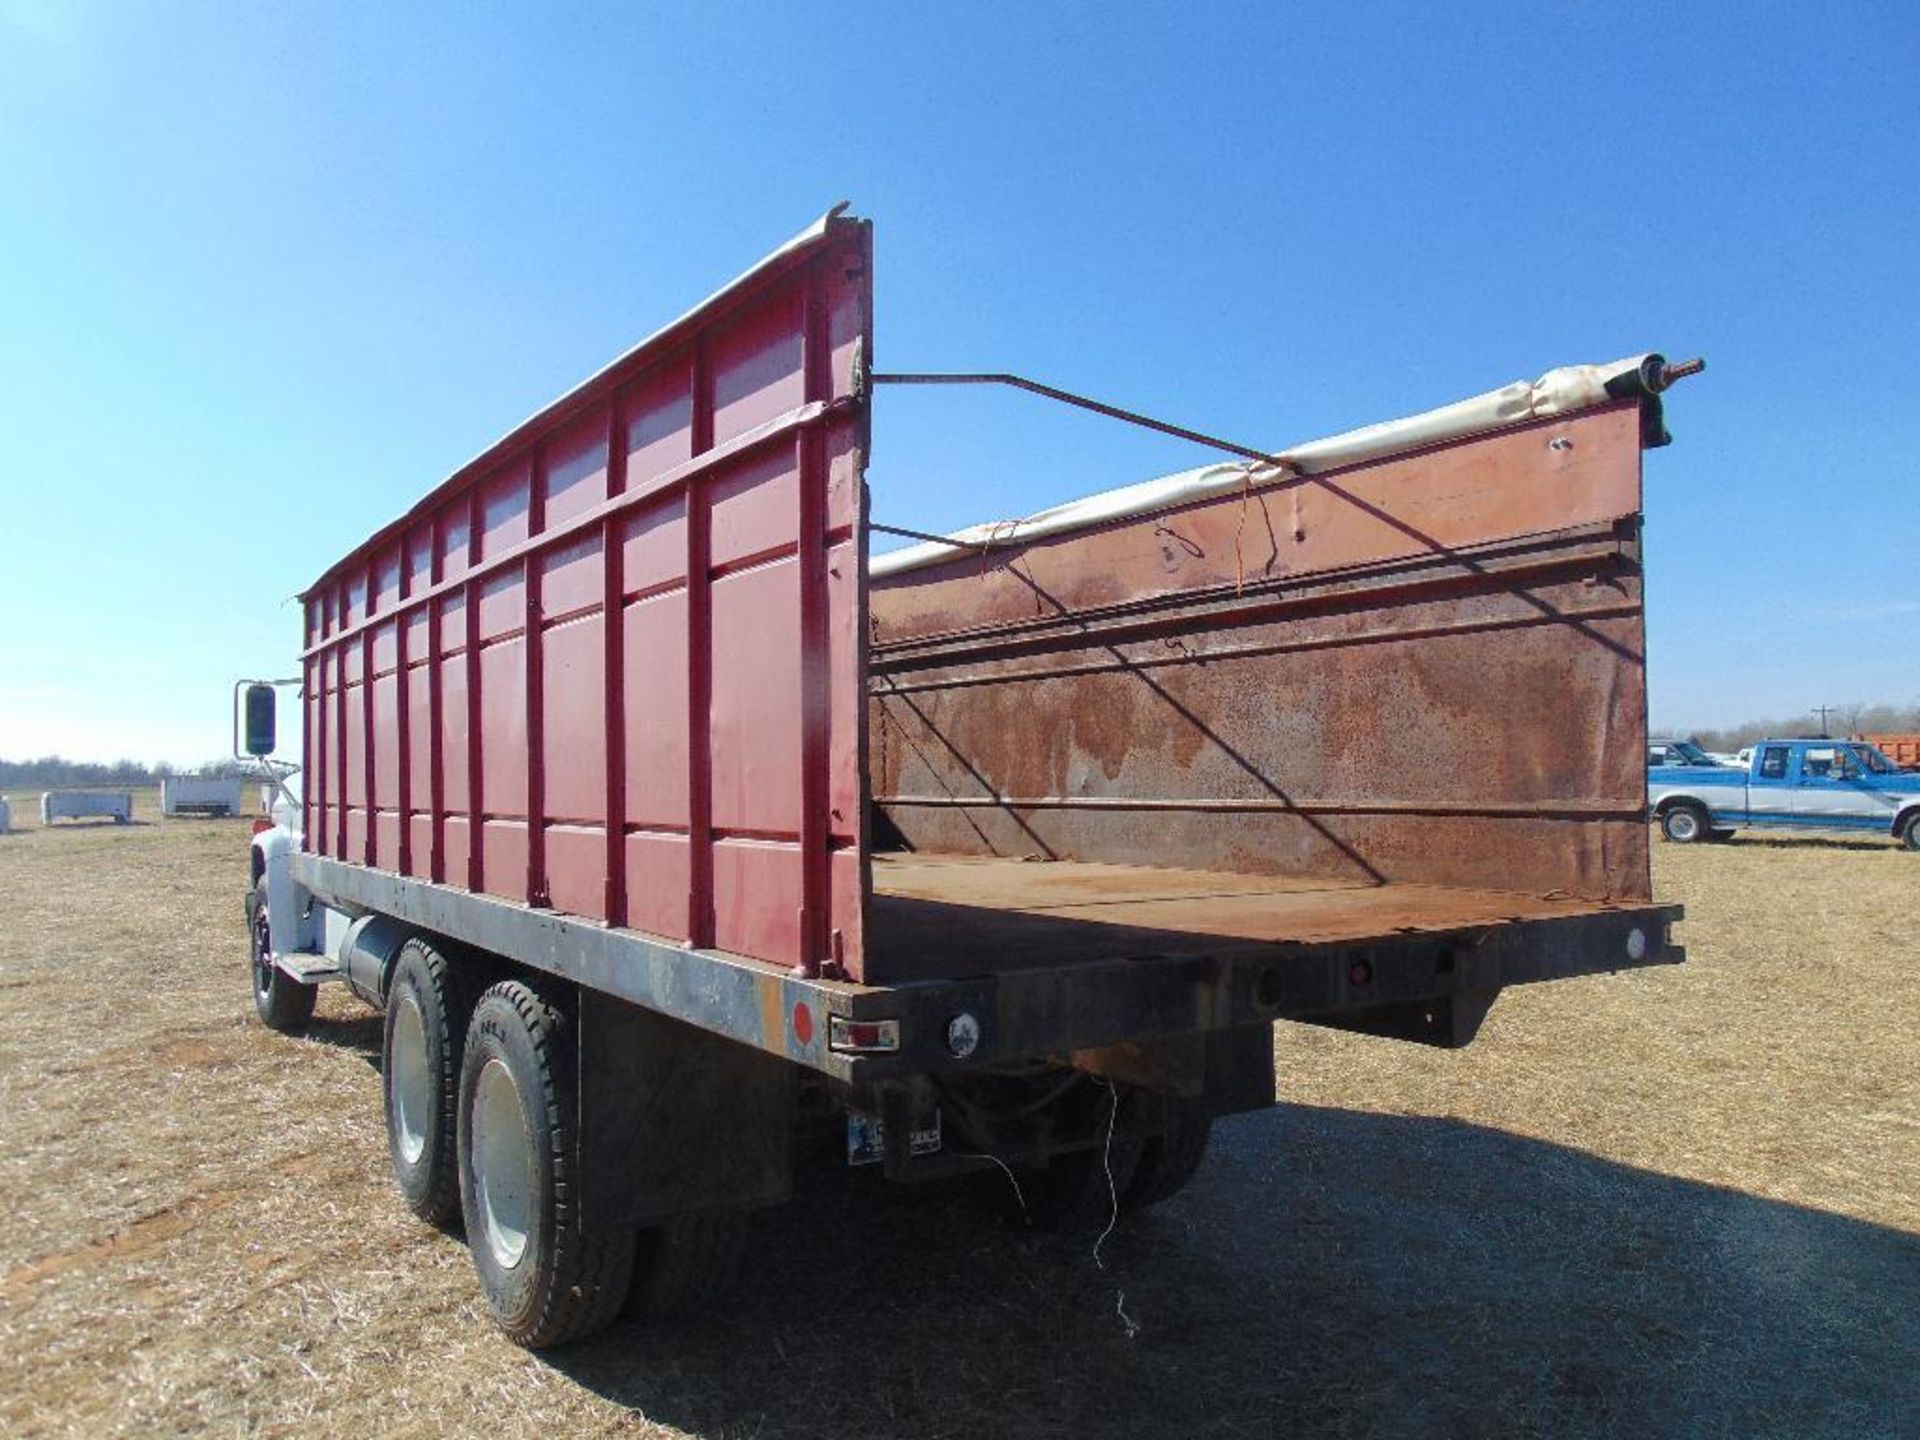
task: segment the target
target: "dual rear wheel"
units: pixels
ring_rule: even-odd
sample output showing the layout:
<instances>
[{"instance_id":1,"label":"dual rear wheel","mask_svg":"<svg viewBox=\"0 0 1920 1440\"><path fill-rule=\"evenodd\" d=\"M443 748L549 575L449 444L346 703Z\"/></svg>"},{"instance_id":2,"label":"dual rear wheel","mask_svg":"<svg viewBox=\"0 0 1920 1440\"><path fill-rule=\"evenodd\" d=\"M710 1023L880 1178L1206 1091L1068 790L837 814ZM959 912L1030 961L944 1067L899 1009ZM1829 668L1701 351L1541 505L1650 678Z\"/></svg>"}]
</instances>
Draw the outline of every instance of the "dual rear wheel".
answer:
<instances>
[{"instance_id":1,"label":"dual rear wheel","mask_svg":"<svg viewBox=\"0 0 1920 1440\"><path fill-rule=\"evenodd\" d=\"M455 968L430 943L416 939L403 945L388 992L383 1065L391 1159L397 1184L411 1210L442 1227L463 1216L473 1262L493 1317L510 1338L533 1349L560 1345L600 1330L623 1312L646 1319L674 1313L737 1269L744 1244L747 1216L734 1211L685 1216L638 1232L626 1227L588 1232L580 1214L573 1025L562 1006L522 979L502 981L474 997Z\"/></svg>"}]
</instances>

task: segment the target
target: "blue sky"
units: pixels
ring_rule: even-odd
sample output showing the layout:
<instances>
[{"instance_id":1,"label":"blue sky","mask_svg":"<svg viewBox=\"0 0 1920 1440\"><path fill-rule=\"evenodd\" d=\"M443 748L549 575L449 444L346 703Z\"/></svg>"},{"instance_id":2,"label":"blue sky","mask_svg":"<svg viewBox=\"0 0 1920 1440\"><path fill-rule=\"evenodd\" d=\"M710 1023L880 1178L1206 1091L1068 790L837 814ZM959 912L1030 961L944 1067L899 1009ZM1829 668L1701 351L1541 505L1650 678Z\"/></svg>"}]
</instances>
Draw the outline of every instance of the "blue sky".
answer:
<instances>
[{"instance_id":1,"label":"blue sky","mask_svg":"<svg viewBox=\"0 0 1920 1440\"><path fill-rule=\"evenodd\" d=\"M1560 365L1657 348L1711 362L1672 396L1673 448L1648 455L1650 677L1655 724L1703 725L1857 699L1920 703L1919 456L1920 7L1342 7L1318 16L1269 5L695 7L63 4L0 0L0 754L199 761L225 750L232 677L291 671L299 618L286 597L487 442L844 197L876 222L879 362L886 368L1004 368L1273 447L1430 406ZM932 529L1003 515L1210 459L1207 453L1016 395L885 392L871 473L876 518Z\"/></svg>"}]
</instances>

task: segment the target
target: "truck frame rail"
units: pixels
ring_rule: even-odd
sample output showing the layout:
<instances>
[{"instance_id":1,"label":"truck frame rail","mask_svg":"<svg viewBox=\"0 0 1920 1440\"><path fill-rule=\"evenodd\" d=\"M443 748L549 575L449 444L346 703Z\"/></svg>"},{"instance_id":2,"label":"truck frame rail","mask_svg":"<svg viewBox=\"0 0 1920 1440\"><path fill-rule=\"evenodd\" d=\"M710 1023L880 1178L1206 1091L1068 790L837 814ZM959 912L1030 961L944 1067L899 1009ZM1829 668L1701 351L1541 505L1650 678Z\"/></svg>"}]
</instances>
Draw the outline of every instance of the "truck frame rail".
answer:
<instances>
[{"instance_id":1,"label":"truck frame rail","mask_svg":"<svg viewBox=\"0 0 1920 1440\"><path fill-rule=\"evenodd\" d=\"M907 895L887 896L882 923L900 933L955 932L961 922L991 936L993 923L1073 958L996 971L869 985L800 975L788 968L322 857L293 856L292 876L315 897L350 914L385 916L607 994L853 1084L1287 1019L1367 1030L1449 1046L1465 1045L1494 996L1505 986L1684 961L1668 929L1684 915L1679 905L1582 905L1500 893L1402 886L1438 924L1382 925L1375 891L1359 888L1319 892L1320 939L1282 939L1274 932L1289 923L1266 907L1248 907L1243 925L1215 925L1213 935L1174 927L1144 899L1115 921L1051 916L995 904L977 882L964 904ZM960 1014L974 1017L979 1037L963 1056L949 1044L949 1027ZM893 1024L884 1043L848 1028Z\"/></svg>"}]
</instances>

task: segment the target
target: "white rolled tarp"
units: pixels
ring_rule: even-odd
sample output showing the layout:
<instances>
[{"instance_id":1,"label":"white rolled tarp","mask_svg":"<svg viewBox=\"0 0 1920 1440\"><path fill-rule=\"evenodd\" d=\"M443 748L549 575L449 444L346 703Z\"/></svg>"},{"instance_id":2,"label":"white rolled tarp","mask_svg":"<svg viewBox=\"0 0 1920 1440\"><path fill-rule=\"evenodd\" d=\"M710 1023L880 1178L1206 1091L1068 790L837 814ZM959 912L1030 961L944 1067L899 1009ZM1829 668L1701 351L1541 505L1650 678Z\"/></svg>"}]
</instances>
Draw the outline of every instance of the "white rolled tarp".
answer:
<instances>
[{"instance_id":1,"label":"white rolled tarp","mask_svg":"<svg viewBox=\"0 0 1920 1440\"><path fill-rule=\"evenodd\" d=\"M1266 462L1242 461L1207 465L1066 502L1025 517L980 524L950 534L944 543L924 542L870 558L869 576L879 578L946 561L964 553L1003 548L1109 521L1167 509L1254 485L1274 483L1293 475L1320 473L1538 419L1571 413L1608 402L1609 383L1637 373L1645 376L1661 363L1658 355L1644 354L1606 364L1561 366L1532 381L1519 381L1443 407L1290 447Z\"/></svg>"}]
</instances>

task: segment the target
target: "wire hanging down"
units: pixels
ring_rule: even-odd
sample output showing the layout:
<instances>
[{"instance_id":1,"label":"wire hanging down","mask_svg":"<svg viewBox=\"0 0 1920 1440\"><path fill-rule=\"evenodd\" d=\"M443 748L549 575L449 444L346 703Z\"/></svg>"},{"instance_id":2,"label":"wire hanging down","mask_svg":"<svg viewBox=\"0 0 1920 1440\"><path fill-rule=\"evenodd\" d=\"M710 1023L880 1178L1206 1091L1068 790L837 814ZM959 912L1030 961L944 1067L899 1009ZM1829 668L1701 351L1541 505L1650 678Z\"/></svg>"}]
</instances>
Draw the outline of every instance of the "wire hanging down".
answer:
<instances>
[{"instance_id":1,"label":"wire hanging down","mask_svg":"<svg viewBox=\"0 0 1920 1440\"><path fill-rule=\"evenodd\" d=\"M872 384L944 385L1002 384L1162 433L1262 462L1273 462L1273 452L1249 446L1176 425L1022 377L1006 373L926 373L888 372L869 376Z\"/></svg>"}]
</instances>

